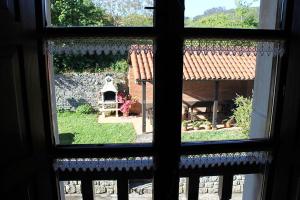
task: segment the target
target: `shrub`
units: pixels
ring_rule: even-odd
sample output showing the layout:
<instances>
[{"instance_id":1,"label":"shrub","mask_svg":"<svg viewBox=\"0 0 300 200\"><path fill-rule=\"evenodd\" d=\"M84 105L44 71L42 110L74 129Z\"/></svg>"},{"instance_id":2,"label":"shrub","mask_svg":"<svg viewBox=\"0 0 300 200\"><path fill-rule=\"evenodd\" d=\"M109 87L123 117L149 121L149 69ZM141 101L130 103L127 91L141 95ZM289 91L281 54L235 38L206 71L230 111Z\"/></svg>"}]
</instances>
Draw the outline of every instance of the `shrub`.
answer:
<instances>
[{"instance_id":1,"label":"shrub","mask_svg":"<svg viewBox=\"0 0 300 200\"><path fill-rule=\"evenodd\" d=\"M83 104L81 105L76 108L76 113L85 114L91 114L95 112L94 108L89 104Z\"/></svg>"},{"instance_id":2,"label":"shrub","mask_svg":"<svg viewBox=\"0 0 300 200\"><path fill-rule=\"evenodd\" d=\"M62 108L57 108L56 111L57 113L61 113L69 111L69 110Z\"/></svg>"},{"instance_id":3,"label":"shrub","mask_svg":"<svg viewBox=\"0 0 300 200\"><path fill-rule=\"evenodd\" d=\"M123 73L128 71L128 64L126 60L124 59L120 59L122 60L118 60L114 63L113 63L111 67L113 71L122 72L123 72Z\"/></svg>"},{"instance_id":4,"label":"shrub","mask_svg":"<svg viewBox=\"0 0 300 200\"><path fill-rule=\"evenodd\" d=\"M234 101L236 107L233 111L233 115L236 121L237 126L241 127L243 132L243 133L248 134L250 129L251 118L252 108L252 97L245 97L237 95L237 96Z\"/></svg>"}]
</instances>

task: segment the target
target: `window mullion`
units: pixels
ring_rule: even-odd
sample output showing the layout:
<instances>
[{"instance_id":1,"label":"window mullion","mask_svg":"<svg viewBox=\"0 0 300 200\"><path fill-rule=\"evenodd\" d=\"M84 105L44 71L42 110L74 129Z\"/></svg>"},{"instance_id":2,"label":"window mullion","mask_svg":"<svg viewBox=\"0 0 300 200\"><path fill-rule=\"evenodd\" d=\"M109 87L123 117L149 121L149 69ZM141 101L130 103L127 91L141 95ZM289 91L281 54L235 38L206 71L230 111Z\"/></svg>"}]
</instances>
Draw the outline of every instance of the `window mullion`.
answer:
<instances>
[{"instance_id":1,"label":"window mullion","mask_svg":"<svg viewBox=\"0 0 300 200\"><path fill-rule=\"evenodd\" d=\"M154 100L154 155L154 162L155 166L154 177L154 199L178 199L179 168L180 148L181 119L182 77L183 56L182 51L183 39L184 13L183 0L177 1L167 0L165 1L156 1L155 27L158 31L156 43L155 63Z\"/></svg>"}]
</instances>

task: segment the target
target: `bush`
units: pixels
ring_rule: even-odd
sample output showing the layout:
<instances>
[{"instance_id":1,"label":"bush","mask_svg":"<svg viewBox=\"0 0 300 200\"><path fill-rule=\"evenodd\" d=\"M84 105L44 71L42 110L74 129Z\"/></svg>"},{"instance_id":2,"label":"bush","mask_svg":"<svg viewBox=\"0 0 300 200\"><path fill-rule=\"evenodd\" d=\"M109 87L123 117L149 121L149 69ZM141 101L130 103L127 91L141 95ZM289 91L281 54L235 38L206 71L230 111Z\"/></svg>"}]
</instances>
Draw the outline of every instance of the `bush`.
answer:
<instances>
[{"instance_id":1,"label":"bush","mask_svg":"<svg viewBox=\"0 0 300 200\"><path fill-rule=\"evenodd\" d=\"M85 114L91 114L95 112L94 108L89 104L83 104L81 105L76 108L76 113Z\"/></svg>"},{"instance_id":2,"label":"bush","mask_svg":"<svg viewBox=\"0 0 300 200\"><path fill-rule=\"evenodd\" d=\"M237 95L237 96L234 101L236 107L233 111L233 115L236 121L237 126L242 128L243 132L243 133L248 134L250 129L251 118L252 108L252 97L245 97Z\"/></svg>"},{"instance_id":3,"label":"bush","mask_svg":"<svg viewBox=\"0 0 300 200\"><path fill-rule=\"evenodd\" d=\"M95 72L112 71L124 73L128 71L127 55L111 55L113 54L105 55L64 55L54 54L53 57L53 62L55 75L56 74L68 72L89 72L93 73Z\"/></svg>"}]
</instances>

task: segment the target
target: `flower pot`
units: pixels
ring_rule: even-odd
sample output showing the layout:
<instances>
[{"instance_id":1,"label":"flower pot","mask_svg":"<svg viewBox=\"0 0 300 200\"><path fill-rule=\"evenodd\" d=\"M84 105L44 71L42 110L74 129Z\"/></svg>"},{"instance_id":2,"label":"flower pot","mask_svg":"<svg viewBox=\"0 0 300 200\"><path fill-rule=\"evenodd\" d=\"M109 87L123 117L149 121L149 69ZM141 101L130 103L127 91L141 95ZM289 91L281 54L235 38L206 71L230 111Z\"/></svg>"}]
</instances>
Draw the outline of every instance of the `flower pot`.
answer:
<instances>
[{"instance_id":1,"label":"flower pot","mask_svg":"<svg viewBox=\"0 0 300 200\"><path fill-rule=\"evenodd\" d=\"M205 125L205 129L207 130L211 130L212 129L212 125Z\"/></svg>"},{"instance_id":2,"label":"flower pot","mask_svg":"<svg viewBox=\"0 0 300 200\"><path fill-rule=\"evenodd\" d=\"M224 122L224 127L227 128L233 127L232 126L230 122L226 122L225 124Z\"/></svg>"}]
</instances>

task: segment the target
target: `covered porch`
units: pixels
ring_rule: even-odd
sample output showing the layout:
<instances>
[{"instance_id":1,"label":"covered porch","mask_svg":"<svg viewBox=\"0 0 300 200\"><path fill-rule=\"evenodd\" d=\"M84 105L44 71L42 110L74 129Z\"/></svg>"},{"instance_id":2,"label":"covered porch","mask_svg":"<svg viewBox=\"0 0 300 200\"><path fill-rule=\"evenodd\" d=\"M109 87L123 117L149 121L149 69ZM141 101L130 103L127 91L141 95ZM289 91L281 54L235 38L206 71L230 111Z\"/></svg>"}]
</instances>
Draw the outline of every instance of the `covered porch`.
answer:
<instances>
[{"instance_id":1,"label":"covered porch","mask_svg":"<svg viewBox=\"0 0 300 200\"><path fill-rule=\"evenodd\" d=\"M218 115L222 111L230 110L230 106L237 94L245 96L250 96L252 92L255 75L256 57L251 55L230 55L226 56L222 55L209 53L205 55L201 54L186 52L184 55L182 103L187 112L183 112L183 120L185 117L189 118L201 108L205 108L206 114L209 114L212 125L215 129L217 127L217 123L220 119ZM145 123L147 116L151 118L151 105L153 89L153 57L152 52L142 52L132 52L129 59L129 64L130 64L128 76L129 86L129 92L131 95L138 96L141 104L141 114L143 118L143 130L146 130Z\"/></svg>"}]
</instances>

